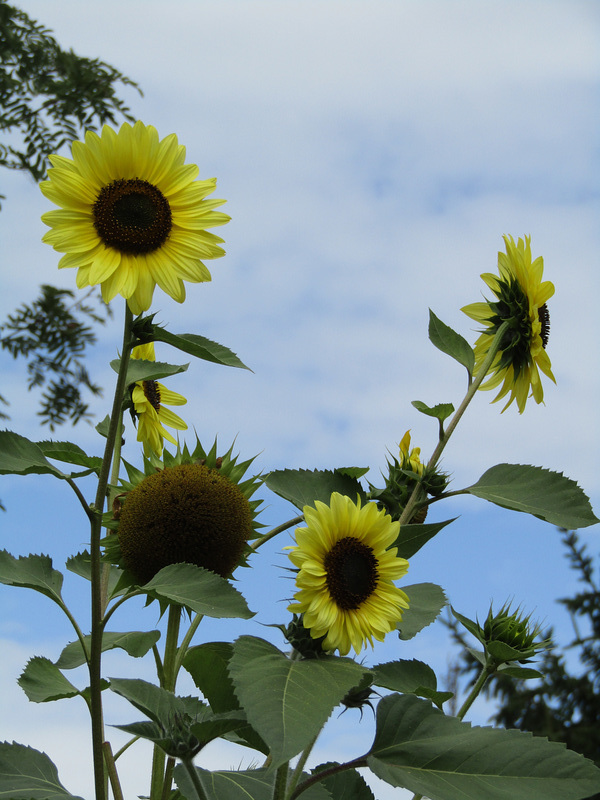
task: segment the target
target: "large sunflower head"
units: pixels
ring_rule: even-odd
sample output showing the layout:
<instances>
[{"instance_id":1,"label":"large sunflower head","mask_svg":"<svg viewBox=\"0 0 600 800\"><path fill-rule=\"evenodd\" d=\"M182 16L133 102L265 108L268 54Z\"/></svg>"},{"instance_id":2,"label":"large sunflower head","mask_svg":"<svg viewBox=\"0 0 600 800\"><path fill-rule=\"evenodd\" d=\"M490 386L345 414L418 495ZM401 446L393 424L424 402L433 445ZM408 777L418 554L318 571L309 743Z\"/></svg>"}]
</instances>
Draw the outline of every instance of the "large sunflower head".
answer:
<instances>
[{"instance_id":1,"label":"large sunflower head","mask_svg":"<svg viewBox=\"0 0 600 800\"><path fill-rule=\"evenodd\" d=\"M528 397L532 396L536 403L543 403L543 390L539 370L555 382L547 349L550 325L547 303L554 293L554 285L549 281L543 281L543 259L539 257L532 261L530 237L520 238L516 244L511 236L504 236L506 253L498 252L499 275L484 273L481 277L496 296L495 300L467 305L461 310L470 317L486 326L475 344L475 373L479 369L486 358L495 335L504 323L509 323L489 372L491 377L479 388L486 389L501 388L494 402L510 395L503 412L515 399L520 413L524 410Z\"/></svg>"},{"instance_id":2,"label":"large sunflower head","mask_svg":"<svg viewBox=\"0 0 600 800\"><path fill-rule=\"evenodd\" d=\"M315 640L324 636L323 649L347 654L352 646L357 654L368 641L373 646L373 637L381 642L402 618L403 609L408 608L408 596L392 583L403 576L408 568L408 561L397 556L397 548L392 547L399 533L399 523L371 502L364 505L338 493L332 493L329 505L316 500L315 507L305 506L303 510L307 527L296 529L296 546L290 548L289 558L298 570L296 578L297 591L289 610L303 615L303 623Z\"/></svg>"},{"instance_id":3,"label":"large sunflower head","mask_svg":"<svg viewBox=\"0 0 600 800\"><path fill-rule=\"evenodd\" d=\"M174 455L165 451L163 464L154 457L144 460L144 473L127 464L129 481L123 481L120 495L113 510L113 519L106 522L117 534L104 538L105 559L126 569L136 584L146 584L160 569L175 563L191 563L228 578L251 550L247 542L256 536L256 513L261 501L250 499L261 482L258 478L243 478L253 459L241 462L232 456L232 447L222 456L217 457L216 442L207 454L199 442L191 454L185 446Z\"/></svg>"},{"instance_id":4,"label":"large sunflower head","mask_svg":"<svg viewBox=\"0 0 600 800\"><path fill-rule=\"evenodd\" d=\"M216 179L196 181L198 166L184 163L185 150L173 133L160 141L155 128L138 121L132 126L125 122L117 132L108 126L103 127L101 135L88 131L83 142L74 142L71 149L72 159L56 155L49 156L53 167L48 170L48 180L40 184L44 195L61 208L44 214L41 220L51 228L42 239L63 254L58 268L77 268L77 287L101 285L103 299L107 303L120 293L136 316L150 307L156 284L179 303L185 300L184 280L201 283L212 278L202 260L223 256L222 239L205 230L230 221L228 215L214 210L226 201L206 198L216 187Z\"/></svg>"},{"instance_id":5,"label":"large sunflower head","mask_svg":"<svg viewBox=\"0 0 600 800\"><path fill-rule=\"evenodd\" d=\"M144 453L147 457L152 452L159 456L162 454L164 439L176 445L176 441L170 433L165 429L164 425L179 430L186 430L188 426L179 416L169 409L166 405L183 405L188 402L184 396L166 388L163 384L153 380L137 381L131 388L132 415L137 419L137 441L143 443ZM133 348L130 358L155 361L154 343L150 342Z\"/></svg>"}]
</instances>

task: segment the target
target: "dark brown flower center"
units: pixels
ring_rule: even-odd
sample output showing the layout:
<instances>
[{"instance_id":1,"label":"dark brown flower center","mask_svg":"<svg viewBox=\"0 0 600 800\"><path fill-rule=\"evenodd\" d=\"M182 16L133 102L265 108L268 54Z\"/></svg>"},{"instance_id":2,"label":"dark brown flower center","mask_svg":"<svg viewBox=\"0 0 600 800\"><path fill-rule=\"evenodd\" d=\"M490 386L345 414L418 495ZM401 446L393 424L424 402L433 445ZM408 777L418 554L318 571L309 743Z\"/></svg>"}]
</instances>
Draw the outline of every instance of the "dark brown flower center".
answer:
<instances>
[{"instance_id":1,"label":"dark brown flower center","mask_svg":"<svg viewBox=\"0 0 600 800\"><path fill-rule=\"evenodd\" d=\"M172 223L171 209L167 200L157 187L144 180L135 178L117 180L102 188L93 207L93 221L95 229L104 244L125 253L138 254L151 252L161 247L167 239L171 231Z\"/></svg>"},{"instance_id":2,"label":"dark brown flower center","mask_svg":"<svg viewBox=\"0 0 600 800\"><path fill-rule=\"evenodd\" d=\"M341 610L351 610L359 608L362 603L367 600L376 588L378 579L377 560L371 547L353 537L345 537L337 542L327 554L324 560L327 586L332 599Z\"/></svg>"},{"instance_id":3,"label":"dark brown flower center","mask_svg":"<svg viewBox=\"0 0 600 800\"><path fill-rule=\"evenodd\" d=\"M541 324L541 336L543 348L546 349L549 338L550 324L550 320L549 311L546 304L538 309L538 317Z\"/></svg>"},{"instance_id":4,"label":"dark brown flower center","mask_svg":"<svg viewBox=\"0 0 600 800\"><path fill-rule=\"evenodd\" d=\"M143 389L145 397L155 410L158 413L160 409L160 403L161 399L160 388L156 381L149 380L147 381L143 381Z\"/></svg>"}]
</instances>

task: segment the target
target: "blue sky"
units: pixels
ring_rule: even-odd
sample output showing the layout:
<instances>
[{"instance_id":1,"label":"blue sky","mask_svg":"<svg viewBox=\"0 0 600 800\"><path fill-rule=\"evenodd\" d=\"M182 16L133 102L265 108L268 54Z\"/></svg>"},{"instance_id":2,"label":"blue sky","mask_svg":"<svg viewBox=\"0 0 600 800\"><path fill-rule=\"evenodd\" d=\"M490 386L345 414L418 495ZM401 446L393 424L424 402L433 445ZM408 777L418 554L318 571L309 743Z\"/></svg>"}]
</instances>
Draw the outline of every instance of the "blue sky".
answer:
<instances>
[{"instance_id":1,"label":"blue sky","mask_svg":"<svg viewBox=\"0 0 600 800\"><path fill-rule=\"evenodd\" d=\"M545 277L555 283L548 348L558 385L546 384L546 405L501 411L481 392L445 453L443 466L454 475L454 489L473 483L486 468L502 461L532 463L564 472L579 482L597 505L600 493L598 454L598 157L599 8L595 2L362 2L221 0L214 2L107 1L94 7L80 2L25 0L18 5L53 30L61 45L109 62L141 84L145 97L123 90L136 116L166 135L175 131L203 178L215 176L232 222L218 231L226 240L227 257L210 263L213 283L188 286L188 300L181 307L156 290L153 310L174 332L197 332L231 347L255 374L198 362L168 384L190 400L181 413L204 441L236 442L243 458L258 454L256 468L370 466L373 483L407 428L427 456L436 442L436 425L410 407L411 400L458 403L465 390L463 371L427 341L428 308L474 342L473 325L459 308L482 297L481 272L495 270L502 234L531 235L533 254L545 257ZM430 512L433 519L461 516L411 562L408 580L439 582L457 608L471 617L510 596L569 636L568 619L553 602L576 588L553 527L471 499L456 499ZM2 546L15 554L50 552L57 566L87 542L84 520L68 488L45 478L6 478L0 481ZM74 289L74 271L56 271L59 256L40 242L47 202L26 176L3 174L5 200L0 217L4 269L0 305L2 319L46 281ZM14 683L4 684L2 737L44 748L59 763L64 782L72 792L90 796L84 711L63 700L59 707L28 704ZM71 633L44 600L7 588L2 593L3 670L13 679L33 653L56 658ZM262 555L257 573L245 572L239 583L261 623L282 620L290 587L283 576L285 536ZM24 368L3 357L2 393L12 401L10 427L34 440L48 436L36 423L37 397L24 393ZM433 664L441 678L450 657L442 629L432 626L409 645L387 642L368 659L420 658ZM90 359L91 372L110 394L113 376L107 365L120 343L120 303L114 303L116 315ZM92 426L57 432L96 454L101 450ZM266 525L294 516L294 509L266 494ZM328 759L352 732L344 718L325 740ZM106 674L141 674L142 666L110 656ZM137 611L121 624L156 625L155 610ZM220 622L203 633L209 638L234 637L240 630ZM75 579L68 579L67 592L87 615L86 599ZM360 743L344 742L354 756L369 737L361 732ZM139 459L131 431L125 457ZM583 535L597 553L598 530ZM128 789L139 794L133 761ZM82 753L76 768L65 741ZM106 414L105 404L92 404L98 420ZM178 362L165 346L158 357ZM472 718L483 723L489 714L484 708ZM226 754L224 766L236 764L238 756ZM252 634L271 636L257 623Z\"/></svg>"}]
</instances>

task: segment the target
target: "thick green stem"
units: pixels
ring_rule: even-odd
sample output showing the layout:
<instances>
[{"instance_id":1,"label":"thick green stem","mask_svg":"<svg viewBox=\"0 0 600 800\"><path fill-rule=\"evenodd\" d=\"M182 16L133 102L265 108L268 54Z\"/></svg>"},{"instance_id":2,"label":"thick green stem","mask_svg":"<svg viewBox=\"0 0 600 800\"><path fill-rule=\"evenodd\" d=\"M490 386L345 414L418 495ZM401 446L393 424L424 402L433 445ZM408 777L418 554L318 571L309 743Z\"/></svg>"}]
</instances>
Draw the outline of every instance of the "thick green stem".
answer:
<instances>
[{"instance_id":1,"label":"thick green stem","mask_svg":"<svg viewBox=\"0 0 600 800\"><path fill-rule=\"evenodd\" d=\"M112 409L102 465L99 476L91 526L90 556L91 562L91 640L89 670L90 678L90 698L94 776L96 795L96 800L105 800L107 792L107 783L105 775L103 750L104 732L102 706L101 662L103 625L102 588L100 550L102 515L117 433L120 429L122 402L126 387L127 367L132 346L130 330L132 318L131 311L126 306L122 354L115 390Z\"/></svg>"},{"instance_id":2,"label":"thick green stem","mask_svg":"<svg viewBox=\"0 0 600 800\"><path fill-rule=\"evenodd\" d=\"M289 781L288 784L285 796L286 800L289 800L295 790L309 756L317 740L319 734L318 733L301 754L297 764Z\"/></svg>"},{"instance_id":3,"label":"thick green stem","mask_svg":"<svg viewBox=\"0 0 600 800\"><path fill-rule=\"evenodd\" d=\"M200 781L196 770L193 763L192 759L188 759L181 761L188 774L196 792L198 800L208 800ZM192 800L190 797L188 800Z\"/></svg>"},{"instance_id":4,"label":"thick green stem","mask_svg":"<svg viewBox=\"0 0 600 800\"><path fill-rule=\"evenodd\" d=\"M444 449L467 408L493 364L505 333L509 326L509 322L504 322L495 335L491 343L489 351L476 376L470 384L464 398L454 414L445 430L440 432L440 438L427 466L428 471L434 469L438 462ZM401 525L408 523L413 516L416 505L423 499L424 492L420 484L417 483L399 520Z\"/></svg>"},{"instance_id":5,"label":"thick green stem","mask_svg":"<svg viewBox=\"0 0 600 800\"><path fill-rule=\"evenodd\" d=\"M192 639L200 623L205 615L197 613L184 636L176 654L173 667L175 681L176 681L179 671Z\"/></svg>"},{"instance_id":6,"label":"thick green stem","mask_svg":"<svg viewBox=\"0 0 600 800\"><path fill-rule=\"evenodd\" d=\"M485 665L482 669L478 677L469 694L463 703L457 715L458 719L462 720L466 713L482 690L487 681L496 670L493 665Z\"/></svg>"},{"instance_id":7,"label":"thick green stem","mask_svg":"<svg viewBox=\"0 0 600 800\"><path fill-rule=\"evenodd\" d=\"M182 607L170 604L165 643L165 650L163 660L163 676L161 682L161 688L174 693L176 682L176 663ZM165 790L165 772L166 754L159 746L155 744L153 754L150 800L160 800Z\"/></svg>"},{"instance_id":8,"label":"thick green stem","mask_svg":"<svg viewBox=\"0 0 600 800\"><path fill-rule=\"evenodd\" d=\"M276 772L273 790L273 800L283 800L286 796L286 792L289 769L289 764L286 762L278 768Z\"/></svg>"}]
</instances>

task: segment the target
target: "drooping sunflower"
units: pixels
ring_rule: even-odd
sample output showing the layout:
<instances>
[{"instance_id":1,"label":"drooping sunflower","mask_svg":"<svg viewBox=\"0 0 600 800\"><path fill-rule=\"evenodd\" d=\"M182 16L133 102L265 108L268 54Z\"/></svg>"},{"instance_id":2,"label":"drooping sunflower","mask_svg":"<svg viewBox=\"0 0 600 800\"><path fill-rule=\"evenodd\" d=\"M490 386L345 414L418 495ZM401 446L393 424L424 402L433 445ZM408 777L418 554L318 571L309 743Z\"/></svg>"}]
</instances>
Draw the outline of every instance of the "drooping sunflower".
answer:
<instances>
[{"instance_id":1,"label":"drooping sunflower","mask_svg":"<svg viewBox=\"0 0 600 800\"><path fill-rule=\"evenodd\" d=\"M71 147L72 159L52 154L48 178L40 187L45 196L61 208L43 214L42 220L50 229L42 239L63 254L58 268L77 268L77 287L100 285L106 304L119 294L126 298L131 311L137 315L150 307L156 284L179 303L185 300L184 280L197 283L211 280L211 274L201 260L223 256L222 239L205 229L229 222L229 216L216 210L225 200L205 199L216 189L216 179L195 180L199 170L195 164L184 164L186 147L179 145L175 133L160 140L155 128L138 121L132 126L125 122L117 132L108 126L103 127L101 135L88 131L83 142L74 142Z\"/></svg>"},{"instance_id":2,"label":"drooping sunflower","mask_svg":"<svg viewBox=\"0 0 600 800\"><path fill-rule=\"evenodd\" d=\"M539 404L543 401L543 389L539 370L556 383L546 349L548 343L550 323L547 303L556 290L550 281L543 281L543 258L539 257L532 261L530 237L520 238L516 244L511 236L504 236L506 253L498 252L499 276L485 272L481 277L496 296L496 300L466 305L461 311L486 326L475 343L475 374L481 366L488 354L494 336L506 321L509 325L502 338L499 349L489 371L490 376L479 388L488 390L501 387L493 403L510 394L503 411L515 400L521 414L524 410L529 395Z\"/></svg>"},{"instance_id":3,"label":"drooping sunflower","mask_svg":"<svg viewBox=\"0 0 600 800\"><path fill-rule=\"evenodd\" d=\"M324 636L323 650L338 650L343 656L353 647L357 654L368 641L373 646L373 637L381 642L402 618L402 612L409 607L407 595L392 582L402 577L408 569L408 561L397 556L397 548L391 547L399 534L399 525L372 501L364 505L338 493L332 493L329 505L316 500L315 507L305 506L303 510L307 527L296 529L296 546L290 549L289 557L298 570L296 581L298 589L289 610L303 615L303 623L314 639Z\"/></svg>"},{"instance_id":4,"label":"drooping sunflower","mask_svg":"<svg viewBox=\"0 0 600 800\"><path fill-rule=\"evenodd\" d=\"M142 442L145 456L149 456L151 451L160 456L163 450L164 438L176 446L177 442L164 426L166 425L177 430L187 430L187 424L176 414L164 406L169 405L183 405L187 403L187 399L182 395L166 388L163 384L153 380L144 380L134 383L131 393L134 413L137 418L137 441ZM151 342L134 348L131 355L131 359L141 359L155 362L154 344Z\"/></svg>"},{"instance_id":5,"label":"drooping sunflower","mask_svg":"<svg viewBox=\"0 0 600 800\"><path fill-rule=\"evenodd\" d=\"M118 504L103 522L118 535L110 535L103 540L104 559L125 569L134 582L141 585L150 581L161 568L178 563L194 564L228 578L251 550L248 541L256 537L258 507L262 501L250 499L262 481L257 477L243 478L253 459L241 462L232 454L233 446L222 456L217 456L216 442L207 454L199 441L191 454L185 446L174 455L165 451L162 464L154 457L144 460L144 473L126 463L129 480L122 480Z\"/></svg>"}]
</instances>

